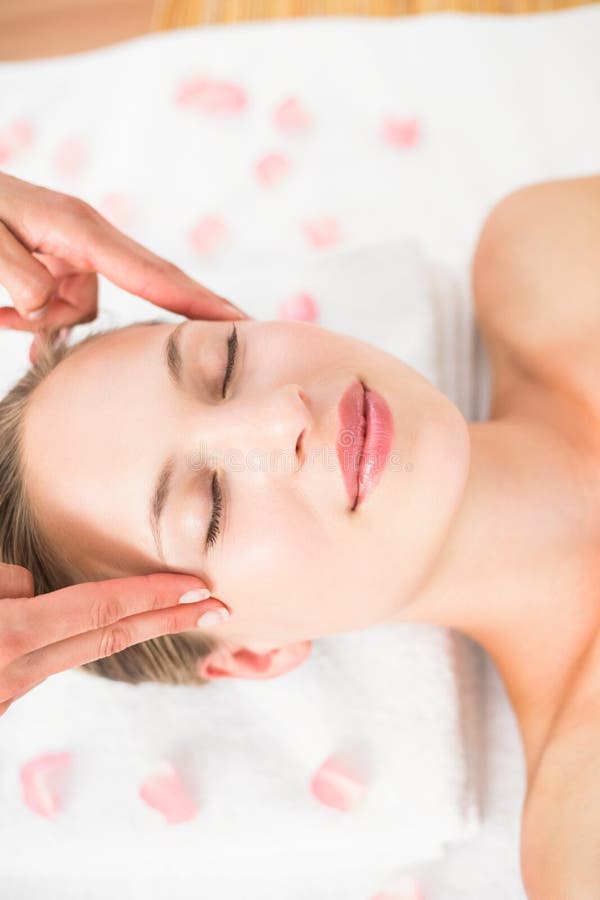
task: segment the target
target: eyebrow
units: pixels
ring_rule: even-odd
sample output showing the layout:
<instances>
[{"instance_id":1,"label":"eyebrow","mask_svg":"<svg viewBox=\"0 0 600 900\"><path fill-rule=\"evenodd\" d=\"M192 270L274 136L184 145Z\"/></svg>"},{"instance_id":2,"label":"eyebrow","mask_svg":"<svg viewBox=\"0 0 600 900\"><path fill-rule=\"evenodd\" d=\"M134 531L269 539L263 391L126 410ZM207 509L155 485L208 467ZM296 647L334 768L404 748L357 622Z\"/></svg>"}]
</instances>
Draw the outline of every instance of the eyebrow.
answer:
<instances>
[{"instance_id":1,"label":"eyebrow","mask_svg":"<svg viewBox=\"0 0 600 900\"><path fill-rule=\"evenodd\" d=\"M149 519L151 532L162 564L167 565L162 547L160 526L161 518L171 492L176 461L175 456L170 456L164 463L158 475L151 497L149 509ZM163 358L170 378L179 391L183 390L183 384L182 373L183 363L181 351L181 336L183 328L193 320L186 319L171 330L163 346Z\"/></svg>"},{"instance_id":2,"label":"eyebrow","mask_svg":"<svg viewBox=\"0 0 600 900\"><path fill-rule=\"evenodd\" d=\"M164 357L170 378L178 388L182 388L182 378L181 376L183 363L182 358L180 340L182 329L192 320L184 320L170 331L164 346Z\"/></svg>"}]
</instances>

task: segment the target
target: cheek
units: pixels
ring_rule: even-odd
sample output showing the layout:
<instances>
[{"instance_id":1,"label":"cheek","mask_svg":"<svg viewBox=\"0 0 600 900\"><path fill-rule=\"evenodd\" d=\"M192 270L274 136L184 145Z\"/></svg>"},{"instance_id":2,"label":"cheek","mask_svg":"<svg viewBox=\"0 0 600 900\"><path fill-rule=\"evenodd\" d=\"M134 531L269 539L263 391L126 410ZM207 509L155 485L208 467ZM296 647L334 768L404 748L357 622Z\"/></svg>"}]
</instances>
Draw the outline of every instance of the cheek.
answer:
<instances>
[{"instance_id":1,"label":"cheek","mask_svg":"<svg viewBox=\"0 0 600 900\"><path fill-rule=\"evenodd\" d=\"M216 595L231 605L235 613L235 628L241 639L253 637L276 642L315 638L322 627L327 634L332 628L323 627L345 586L339 580L340 554L347 555L346 570L351 556L348 544L336 530L332 518L328 530L323 529L312 510L294 495L283 496L280 490L274 500L251 503L245 499L243 511L239 512L232 540L228 542L228 555L215 584ZM344 623L337 615L332 630L342 630Z\"/></svg>"},{"instance_id":2,"label":"cheek","mask_svg":"<svg viewBox=\"0 0 600 900\"><path fill-rule=\"evenodd\" d=\"M225 602L231 601L241 628L247 632L261 632L275 625L291 625L295 605L290 599L302 591L304 582L298 583L299 576L305 572L306 560L314 555L314 542L311 536L314 531L310 516L295 497L283 497L283 491L270 490L268 499L263 495L253 503L247 491L236 512L235 533L231 532L227 554L226 571L219 575L216 586Z\"/></svg>"}]
</instances>

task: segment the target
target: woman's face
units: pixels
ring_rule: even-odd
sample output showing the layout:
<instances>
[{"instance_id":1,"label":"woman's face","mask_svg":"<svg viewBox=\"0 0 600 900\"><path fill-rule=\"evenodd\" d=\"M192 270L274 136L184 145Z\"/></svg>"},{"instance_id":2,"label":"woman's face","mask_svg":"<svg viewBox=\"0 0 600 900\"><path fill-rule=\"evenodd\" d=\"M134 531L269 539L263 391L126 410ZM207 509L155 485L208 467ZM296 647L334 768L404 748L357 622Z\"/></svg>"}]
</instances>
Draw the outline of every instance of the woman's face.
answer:
<instances>
[{"instance_id":1,"label":"woman's face","mask_svg":"<svg viewBox=\"0 0 600 900\"><path fill-rule=\"evenodd\" d=\"M237 358L231 367L232 321L187 321L183 323L140 324L105 335L64 359L35 391L25 420L24 443L28 489L42 524L89 580L162 571L195 573L233 613L220 633L232 642L256 651L380 624L400 612L427 573L442 544L466 481L470 450L467 424L458 409L425 378L395 357L360 340L303 322L237 321ZM339 406L342 396L357 379L381 394L391 409L394 430L391 453L378 484L362 504L352 511L336 450L340 427ZM218 473L222 497L220 532L216 536L213 505L212 472ZM166 359L166 341L176 328L180 359L170 346L171 372ZM163 506L159 525L151 526L151 509ZM221 390L227 373L230 380L224 398Z\"/></svg>"}]
</instances>

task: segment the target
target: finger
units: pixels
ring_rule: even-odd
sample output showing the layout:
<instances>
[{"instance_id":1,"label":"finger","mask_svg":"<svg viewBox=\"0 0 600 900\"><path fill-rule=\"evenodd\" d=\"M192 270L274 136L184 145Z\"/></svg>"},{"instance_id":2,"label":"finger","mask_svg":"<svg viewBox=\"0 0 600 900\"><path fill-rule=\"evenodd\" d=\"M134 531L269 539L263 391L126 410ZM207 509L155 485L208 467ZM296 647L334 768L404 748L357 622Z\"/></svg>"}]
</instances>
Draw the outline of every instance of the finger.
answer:
<instances>
[{"instance_id":1,"label":"finger","mask_svg":"<svg viewBox=\"0 0 600 900\"><path fill-rule=\"evenodd\" d=\"M150 575L118 578L72 585L51 593L5 600L2 604L2 627L0 631L0 667L15 658L61 640L116 624L120 620L136 614L176 606L181 595L190 590L205 587L200 580L192 576L173 573L159 573Z\"/></svg>"},{"instance_id":2,"label":"finger","mask_svg":"<svg viewBox=\"0 0 600 900\"><path fill-rule=\"evenodd\" d=\"M77 265L80 271L97 271L118 286L159 306L189 318L224 319L246 318L246 314L229 302L192 279L179 268L146 248L119 230L92 207L73 198L68 198L55 209L56 218L40 246L42 250Z\"/></svg>"},{"instance_id":3,"label":"finger","mask_svg":"<svg viewBox=\"0 0 600 900\"><path fill-rule=\"evenodd\" d=\"M231 320L250 319L254 318L227 299L215 294L218 302L214 309L204 307L201 305L191 306L188 318L197 320L201 319L220 320L224 319Z\"/></svg>"},{"instance_id":4,"label":"finger","mask_svg":"<svg viewBox=\"0 0 600 900\"><path fill-rule=\"evenodd\" d=\"M55 256L33 251L32 255L46 267L57 283L60 298L72 303L81 313L81 317L68 322L60 322L61 326L66 324L70 327L80 321L86 322L91 321L97 316L98 308L98 277L96 272L82 272L74 265L68 261Z\"/></svg>"},{"instance_id":5,"label":"finger","mask_svg":"<svg viewBox=\"0 0 600 900\"><path fill-rule=\"evenodd\" d=\"M32 321L23 318L15 307L0 307L0 328L10 328L23 331L46 331L57 330L63 327L72 327L77 324L91 322L96 318L98 311L98 278L96 274L86 272L62 276L56 283L56 295L46 305L44 316L40 320Z\"/></svg>"},{"instance_id":6,"label":"finger","mask_svg":"<svg viewBox=\"0 0 600 900\"><path fill-rule=\"evenodd\" d=\"M29 321L22 318L18 311L11 307L0 307L0 328L9 328L13 330L41 334L60 329L65 319L76 319L72 324L77 324L77 309L72 304L60 299L54 299L49 302L45 316L38 321ZM91 321L87 317L84 321Z\"/></svg>"},{"instance_id":7,"label":"finger","mask_svg":"<svg viewBox=\"0 0 600 900\"><path fill-rule=\"evenodd\" d=\"M9 700L0 704L0 718L16 700L23 696L41 683L47 679L41 679L15 695Z\"/></svg>"},{"instance_id":8,"label":"finger","mask_svg":"<svg viewBox=\"0 0 600 900\"><path fill-rule=\"evenodd\" d=\"M98 311L98 275L94 272L89 273L76 273L62 277L59 281L59 293L61 298L73 307L72 314L61 310L60 319L58 314L56 324L60 327L71 327L78 323L84 323L92 321L96 318ZM53 328L56 323L52 321Z\"/></svg>"},{"instance_id":9,"label":"finger","mask_svg":"<svg viewBox=\"0 0 600 900\"><path fill-rule=\"evenodd\" d=\"M18 565L12 565L4 563L0 563L0 598L10 598L31 597L34 593L34 583L32 573L27 569Z\"/></svg>"},{"instance_id":10,"label":"finger","mask_svg":"<svg viewBox=\"0 0 600 900\"><path fill-rule=\"evenodd\" d=\"M221 607L220 600L212 599L139 614L122 619L108 626L54 643L17 658L15 662L6 668L0 679L0 703L13 698L15 694L52 675L120 652L130 646L168 634L174 634L195 629L200 616L204 611Z\"/></svg>"},{"instance_id":11,"label":"finger","mask_svg":"<svg viewBox=\"0 0 600 900\"><path fill-rule=\"evenodd\" d=\"M45 266L32 256L29 251L14 236L4 223L0 221L0 282L7 290L18 312L25 318L43 307L56 292L56 282Z\"/></svg>"},{"instance_id":12,"label":"finger","mask_svg":"<svg viewBox=\"0 0 600 900\"><path fill-rule=\"evenodd\" d=\"M74 274L80 271L78 267L72 263L64 259L48 254L32 251L32 255L44 265L55 279L59 279L66 275Z\"/></svg>"},{"instance_id":13,"label":"finger","mask_svg":"<svg viewBox=\"0 0 600 900\"><path fill-rule=\"evenodd\" d=\"M30 685L16 694L11 697L11 702L13 702L26 694L32 690L44 681L46 680L45 678Z\"/></svg>"}]
</instances>

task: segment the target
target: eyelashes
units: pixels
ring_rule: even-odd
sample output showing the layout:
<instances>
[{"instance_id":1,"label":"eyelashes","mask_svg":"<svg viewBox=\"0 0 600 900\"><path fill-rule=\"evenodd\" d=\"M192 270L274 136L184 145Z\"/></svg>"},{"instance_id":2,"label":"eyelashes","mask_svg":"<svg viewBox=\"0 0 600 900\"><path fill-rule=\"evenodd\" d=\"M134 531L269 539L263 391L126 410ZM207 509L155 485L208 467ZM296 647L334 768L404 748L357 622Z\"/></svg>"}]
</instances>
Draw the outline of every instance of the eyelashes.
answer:
<instances>
[{"instance_id":1,"label":"eyelashes","mask_svg":"<svg viewBox=\"0 0 600 900\"><path fill-rule=\"evenodd\" d=\"M213 501L211 521L209 527L207 535L206 544L209 548L213 546L218 536L219 532L223 503L223 499L222 492L216 472L214 472L212 480L212 497Z\"/></svg>"},{"instance_id":2,"label":"eyelashes","mask_svg":"<svg viewBox=\"0 0 600 900\"><path fill-rule=\"evenodd\" d=\"M238 343L237 329L234 324L231 334L228 339L228 358L226 370L222 388L222 397L225 397L227 388L234 368L237 357Z\"/></svg>"},{"instance_id":3,"label":"eyelashes","mask_svg":"<svg viewBox=\"0 0 600 900\"><path fill-rule=\"evenodd\" d=\"M223 495L220 483L216 472L214 471L211 484L212 496L212 513L206 539L206 544L207 548L211 548L215 543L219 535L220 526L223 507ZM225 374L222 386L222 397L224 398L234 370L237 358L238 348L238 338L236 326L234 325L227 341L228 351L228 356Z\"/></svg>"}]
</instances>

